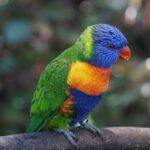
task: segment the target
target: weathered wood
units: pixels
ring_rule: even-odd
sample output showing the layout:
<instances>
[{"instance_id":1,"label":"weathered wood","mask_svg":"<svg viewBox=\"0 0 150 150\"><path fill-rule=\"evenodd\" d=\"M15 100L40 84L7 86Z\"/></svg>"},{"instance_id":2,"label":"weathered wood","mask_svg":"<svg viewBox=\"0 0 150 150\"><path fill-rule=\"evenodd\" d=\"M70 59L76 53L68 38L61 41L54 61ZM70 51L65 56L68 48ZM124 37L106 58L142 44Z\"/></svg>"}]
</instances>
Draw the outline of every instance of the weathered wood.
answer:
<instances>
[{"instance_id":1,"label":"weathered wood","mask_svg":"<svg viewBox=\"0 0 150 150\"><path fill-rule=\"evenodd\" d=\"M77 144L80 150L81 149L87 149L91 150L95 149L100 150L150 150L150 129L148 128L127 127L116 127L112 128L106 128L102 129L103 133L103 138L104 138L103 142L99 137L94 137L93 134L86 130L81 129L77 130L77 129L73 130L73 131L78 138ZM28 133L22 134L5 136L1 136L0 139L0 150L4 150L2 149L9 150L43 150L72 149L77 149L70 145L70 144L62 134L53 131L51 132L46 132L36 133L26 134Z\"/></svg>"}]
</instances>

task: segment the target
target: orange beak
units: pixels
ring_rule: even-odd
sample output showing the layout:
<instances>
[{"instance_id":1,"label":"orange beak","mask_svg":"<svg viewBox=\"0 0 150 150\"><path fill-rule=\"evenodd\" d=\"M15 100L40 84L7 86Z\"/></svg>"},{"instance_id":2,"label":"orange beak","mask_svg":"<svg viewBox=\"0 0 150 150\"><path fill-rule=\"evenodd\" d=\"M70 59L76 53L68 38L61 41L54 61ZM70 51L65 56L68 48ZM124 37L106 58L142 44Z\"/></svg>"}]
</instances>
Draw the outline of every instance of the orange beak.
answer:
<instances>
[{"instance_id":1,"label":"orange beak","mask_svg":"<svg viewBox=\"0 0 150 150\"><path fill-rule=\"evenodd\" d=\"M120 50L120 54L119 57L120 59L124 59L128 61L130 59L131 55L131 51L129 47L127 46L125 47Z\"/></svg>"}]
</instances>

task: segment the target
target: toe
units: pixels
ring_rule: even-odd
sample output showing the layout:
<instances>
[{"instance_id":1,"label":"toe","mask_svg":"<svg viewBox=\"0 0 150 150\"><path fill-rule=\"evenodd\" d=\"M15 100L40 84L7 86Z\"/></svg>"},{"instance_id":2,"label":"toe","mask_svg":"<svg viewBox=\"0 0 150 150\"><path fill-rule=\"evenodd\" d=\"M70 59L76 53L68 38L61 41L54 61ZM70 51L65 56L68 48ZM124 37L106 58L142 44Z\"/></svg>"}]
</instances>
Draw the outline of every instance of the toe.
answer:
<instances>
[{"instance_id":1,"label":"toe","mask_svg":"<svg viewBox=\"0 0 150 150\"><path fill-rule=\"evenodd\" d=\"M72 136L65 133L64 134L67 139L72 145L76 146L76 142L74 140Z\"/></svg>"},{"instance_id":2,"label":"toe","mask_svg":"<svg viewBox=\"0 0 150 150\"><path fill-rule=\"evenodd\" d=\"M103 142L103 135L102 130L101 130L97 128L96 131L97 132L97 136L101 138Z\"/></svg>"},{"instance_id":3,"label":"toe","mask_svg":"<svg viewBox=\"0 0 150 150\"><path fill-rule=\"evenodd\" d=\"M74 133L70 131L70 136L76 141L78 141L78 139Z\"/></svg>"},{"instance_id":4,"label":"toe","mask_svg":"<svg viewBox=\"0 0 150 150\"><path fill-rule=\"evenodd\" d=\"M77 142L77 138L74 133L73 134L70 130L66 129L56 129L54 130L60 133L63 133L64 135L67 139L73 146L77 147L77 143L75 142Z\"/></svg>"}]
</instances>

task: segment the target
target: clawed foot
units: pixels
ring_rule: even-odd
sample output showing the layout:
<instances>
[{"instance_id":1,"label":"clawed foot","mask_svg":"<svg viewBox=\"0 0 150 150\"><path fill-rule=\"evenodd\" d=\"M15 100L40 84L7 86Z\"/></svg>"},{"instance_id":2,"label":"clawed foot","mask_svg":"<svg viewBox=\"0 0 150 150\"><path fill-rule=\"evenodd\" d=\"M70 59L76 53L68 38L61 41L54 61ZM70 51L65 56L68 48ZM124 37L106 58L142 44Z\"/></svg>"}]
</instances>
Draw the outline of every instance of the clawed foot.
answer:
<instances>
[{"instance_id":1,"label":"clawed foot","mask_svg":"<svg viewBox=\"0 0 150 150\"><path fill-rule=\"evenodd\" d=\"M54 129L54 131L61 133L65 134L64 135L67 139L73 146L77 147L77 144L76 143L78 139L77 138L74 133L73 133L68 129Z\"/></svg>"},{"instance_id":2,"label":"clawed foot","mask_svg":"<svg viewBox=\"0 0 150 150\"><path fill-rule=\"evenodd\" d=\"M90 131L95 135L93 136L97 136L101 138L103 142L103 134L101 130L88 122L88 120L83 120L85 121L80 122L81 127L80 125L79 128L80 128L86 129Z\"/></svg>"}]
</instances>

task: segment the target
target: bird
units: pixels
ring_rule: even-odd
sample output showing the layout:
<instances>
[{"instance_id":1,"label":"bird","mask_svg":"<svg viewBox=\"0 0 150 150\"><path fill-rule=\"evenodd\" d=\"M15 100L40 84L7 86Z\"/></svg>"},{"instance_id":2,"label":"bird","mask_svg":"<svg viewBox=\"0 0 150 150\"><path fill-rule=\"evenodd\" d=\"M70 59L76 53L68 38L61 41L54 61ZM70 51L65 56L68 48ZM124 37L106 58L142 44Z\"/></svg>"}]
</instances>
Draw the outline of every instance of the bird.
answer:
<instances>
[{"instance_id":1,"label":"bird","mask_svg":"<svg viewBox=\"0 0 150 150\"><path fill-rule=\"evenodd\" d=\"M112 65L122 59L129 60L131 56L131 51L128 45L128 41L120 30L115 26L103 23L99 23L87 27L81 34L72 46L68 48L59 55L48 64L42 73L40 77L32 99L30 113L30 117L26 132L36 132L49 131L53 130L60 133L63 133L72 145L76 145L77 139L75 135L70 129L74 127L78 124L80 129L80 127L91 131L93 134L101 136L104 135L100 129L88 122L87 117L89 114L102 99L108 89L112 69Z\"/></svg>"}]
</instances>

